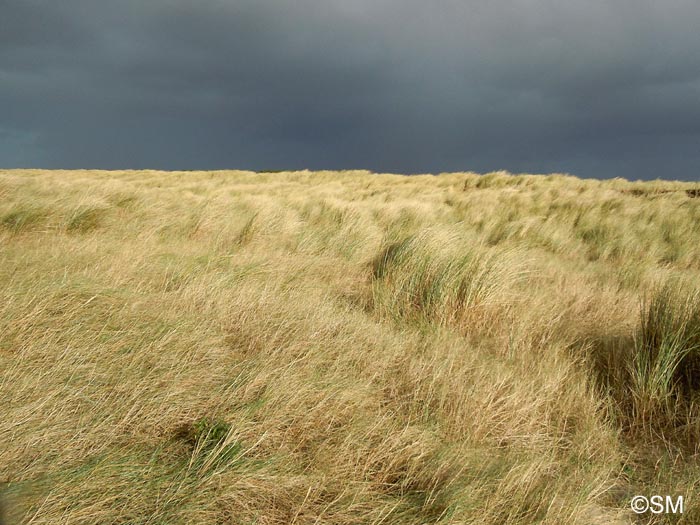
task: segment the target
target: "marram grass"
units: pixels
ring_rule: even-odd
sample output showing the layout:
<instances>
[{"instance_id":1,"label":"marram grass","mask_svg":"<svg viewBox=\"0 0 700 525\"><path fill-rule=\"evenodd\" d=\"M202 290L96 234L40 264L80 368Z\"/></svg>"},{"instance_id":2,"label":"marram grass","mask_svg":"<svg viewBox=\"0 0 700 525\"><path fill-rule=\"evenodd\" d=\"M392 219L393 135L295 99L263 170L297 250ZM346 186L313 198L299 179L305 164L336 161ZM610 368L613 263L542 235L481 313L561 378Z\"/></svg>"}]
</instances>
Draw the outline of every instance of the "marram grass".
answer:
<instances>
[{"instance_id":1,"label":"marram grass","mask_svg":"<svg viewBox=\"0 0 700 525\"><path fill-rule=\"evenodd\" d=\"M7 523L46 524L552 524L700 523L700 203L698 185L673 182L593 181L564 176L459 173L412 177L364 172L118 172L17 170L0 172L0 501ZM683 515L635 515L629 507L632 496L685 496Z\"/></svg>"}]
</instances>

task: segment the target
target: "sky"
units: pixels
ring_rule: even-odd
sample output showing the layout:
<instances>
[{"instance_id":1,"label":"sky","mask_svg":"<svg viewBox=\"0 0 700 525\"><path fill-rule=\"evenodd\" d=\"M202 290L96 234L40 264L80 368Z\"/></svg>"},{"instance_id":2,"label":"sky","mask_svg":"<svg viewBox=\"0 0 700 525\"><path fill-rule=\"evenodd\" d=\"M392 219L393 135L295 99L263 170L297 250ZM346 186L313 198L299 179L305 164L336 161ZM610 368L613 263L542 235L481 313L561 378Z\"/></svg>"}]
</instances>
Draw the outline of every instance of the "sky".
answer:
<instances>
[{"instance_id":1,"label":"sky","mask_svg":"<svg viewBox=\"0 0 700 525\"><path fill-rule=\"evenodd\" d=\"M399 173L436 173L448 171L566 173L588 178L700 180L700 3L696 0L286 0L0 0L0 167L135 169L360 169Z\"/></svg>"}]
</instances>

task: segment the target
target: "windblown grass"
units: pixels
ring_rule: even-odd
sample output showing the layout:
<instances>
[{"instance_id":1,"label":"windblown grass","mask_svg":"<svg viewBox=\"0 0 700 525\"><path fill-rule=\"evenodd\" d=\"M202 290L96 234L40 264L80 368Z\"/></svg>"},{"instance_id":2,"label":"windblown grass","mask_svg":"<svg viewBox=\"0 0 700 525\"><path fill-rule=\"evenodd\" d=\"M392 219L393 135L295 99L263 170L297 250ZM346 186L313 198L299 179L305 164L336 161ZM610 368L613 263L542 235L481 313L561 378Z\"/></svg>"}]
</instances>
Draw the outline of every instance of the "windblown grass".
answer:
<instances>
[{"instance_id":1,"label":"windblown grass","mask_svg":"<svg viewBox=\"0 0 700 525\"><path fill-rule=\"evenodd\" d=\"M699 523L700 512L700 204L697 185L669 182L592 181L563 176L458 173L409 177L365 172L117 172L0 170L0 484L7 517L19 523L114 524L511 524ZM628 501L636 494L685 496L684 515L633 515Z\"/></svg>"},{"instance_id":2,"label":"windblown grass","mask_svg":"<svg viewBox=\"0 0 700 525\"><path fill-rule=\"evenodd\" d=\"M511 291L515 283L522 274L521 263L513 254L491 251L473 245L475 239L460 239L456 234L439 236L441 232L426 230L418 234L409 236L399 240L387 240L371 264L373 282L372 293L372 304L374 308L395 318L413 319L420 318L439 326L452 325L463 325L476 319L471 314L489 307L506 307L516 298ZM494 308L489 313L494 316Z\"/></svg>"}]
</instances>

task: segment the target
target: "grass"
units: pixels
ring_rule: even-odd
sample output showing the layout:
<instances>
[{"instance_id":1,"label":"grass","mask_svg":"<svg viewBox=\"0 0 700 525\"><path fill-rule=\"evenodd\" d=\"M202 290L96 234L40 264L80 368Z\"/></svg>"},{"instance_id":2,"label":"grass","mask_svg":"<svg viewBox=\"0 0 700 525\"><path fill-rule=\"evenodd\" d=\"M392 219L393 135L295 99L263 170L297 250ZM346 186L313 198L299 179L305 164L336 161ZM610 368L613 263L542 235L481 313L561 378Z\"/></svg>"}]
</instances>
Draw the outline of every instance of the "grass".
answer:
<instances>
[{"instance_id":1,"label":"grass","mask_svg":"<svg viewBox=\"0 0 700 525\"><path fill-rule=\"evenodd\" d=\"M700 203L696 185L677 182L593 181L564 176L458 173L410 177L366 172L135 172L0 170L0 506L8 523L127 524L532 524L700 523ZM634 515L628 505L636 494L685 496L684 515Z\"/></svg>"},{"instance_id":2,"label":"grass","mask_svg":"<svg viewBox=\"0 0 700 525\"><path fill-rule=\"evenodd\" d=\"M645 299L636 341L633 366L633 391L636 398L635 406L640 417L658 421L661 412L668 412L675 407L671 406L682 401L693 403L700 387L700 295L694 290L688 291L676 285L667 284L662 288L654 291L650 297Z\"/></svg>"},{"instance_id":3,"label":"grass","mask_svg":"<svg viewBox=\"0 0 700 525\"><path fill-rule=\"evenodd\" d=\"M428 230L423 233L398 240L387 241L371 264L373 283L371 303L374 309L387 312L390 316L408 319L419 317L438 326L466 324L469 313L479 308L505 302L502 296L513 284L520 272L515 258L504 253L490 252L482 248L468 245L460 245L458 235L440 238L438 232ZM445 250L446 245L452 249Z\"/></svg>"},{"instance_id":4,"label":"grass","mask_svg":"<svg viewBox=\"0 0 700 525\"><path fill-rule=\"evenodd\" d=\"M4 213L0 219L0 223L3 228L11 232L18 233L37 225L43 217L43 213L39 210L35 209L28 205L27 207L15 209L11 209Z\"/></svg>"}]
</instances>

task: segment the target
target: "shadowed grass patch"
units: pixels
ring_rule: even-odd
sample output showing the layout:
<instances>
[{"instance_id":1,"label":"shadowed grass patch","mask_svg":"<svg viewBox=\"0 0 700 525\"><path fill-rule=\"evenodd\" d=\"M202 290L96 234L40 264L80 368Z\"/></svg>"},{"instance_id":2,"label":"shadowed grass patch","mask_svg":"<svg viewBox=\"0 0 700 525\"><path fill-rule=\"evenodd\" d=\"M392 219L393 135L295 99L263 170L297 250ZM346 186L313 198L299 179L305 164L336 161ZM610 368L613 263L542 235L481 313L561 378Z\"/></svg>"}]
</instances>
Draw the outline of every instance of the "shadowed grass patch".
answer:
<instances>
[{"instance_id":1,"label":"shadowed grass patch","mask_svg":"<svg viewBox=\"0 0 700 525\"><path fill-rule=\"evenodd\" d=\"M0 218L0 225L5 229L13 233L18 233L30 230L42 224L48 214L43 210L39 208L28 207L16 209L6 213Z\"/></svg>"},{"instance_id":2,"label":"shadowed grass patch","mask_svg":"<svg viewBox=\"0 0 700 525\"><path fill-rule=\"evenodd\" d=\"M671 417L678 403L686 404L694 402L700 383L700 292L684 289L678 284L670 283L662 286L652 292L643 302L640 325L635 340L635 354L632 366L632 379L635 401L636 417L644 421L657 418L662 414Z\"/></svg>"},{"instance_id":3,"label":"shadowed grass patch","mask_svg":"<svg viewBox=\"0 0 700 525\"><path fill-rule=\"evenodd\" d=\"M102 223L108 211L107 208L90 205L81 205L74 209L67 217L65 223L65 230L72 233L85 233L97 229Z\"/></svg>"},{"instance_id":4,"label":"shadowed grass patch","mask_svg":"<svg viewBox=\"0 0 700 525\"><path fill-rule=\"evenodd\" d=\"M693 448L700 439L700 426L696 416L700 405L700 295L697 290L686 289L672 282L656 287L645 296L640 307L638 324L632 333L621 332L615 335L600 335L591 340L594 372L604 394L613 400L614 407L624 427L633 437L642 434L652 436L663 435L670 444Z\"/></svg>"}]
</instances>

